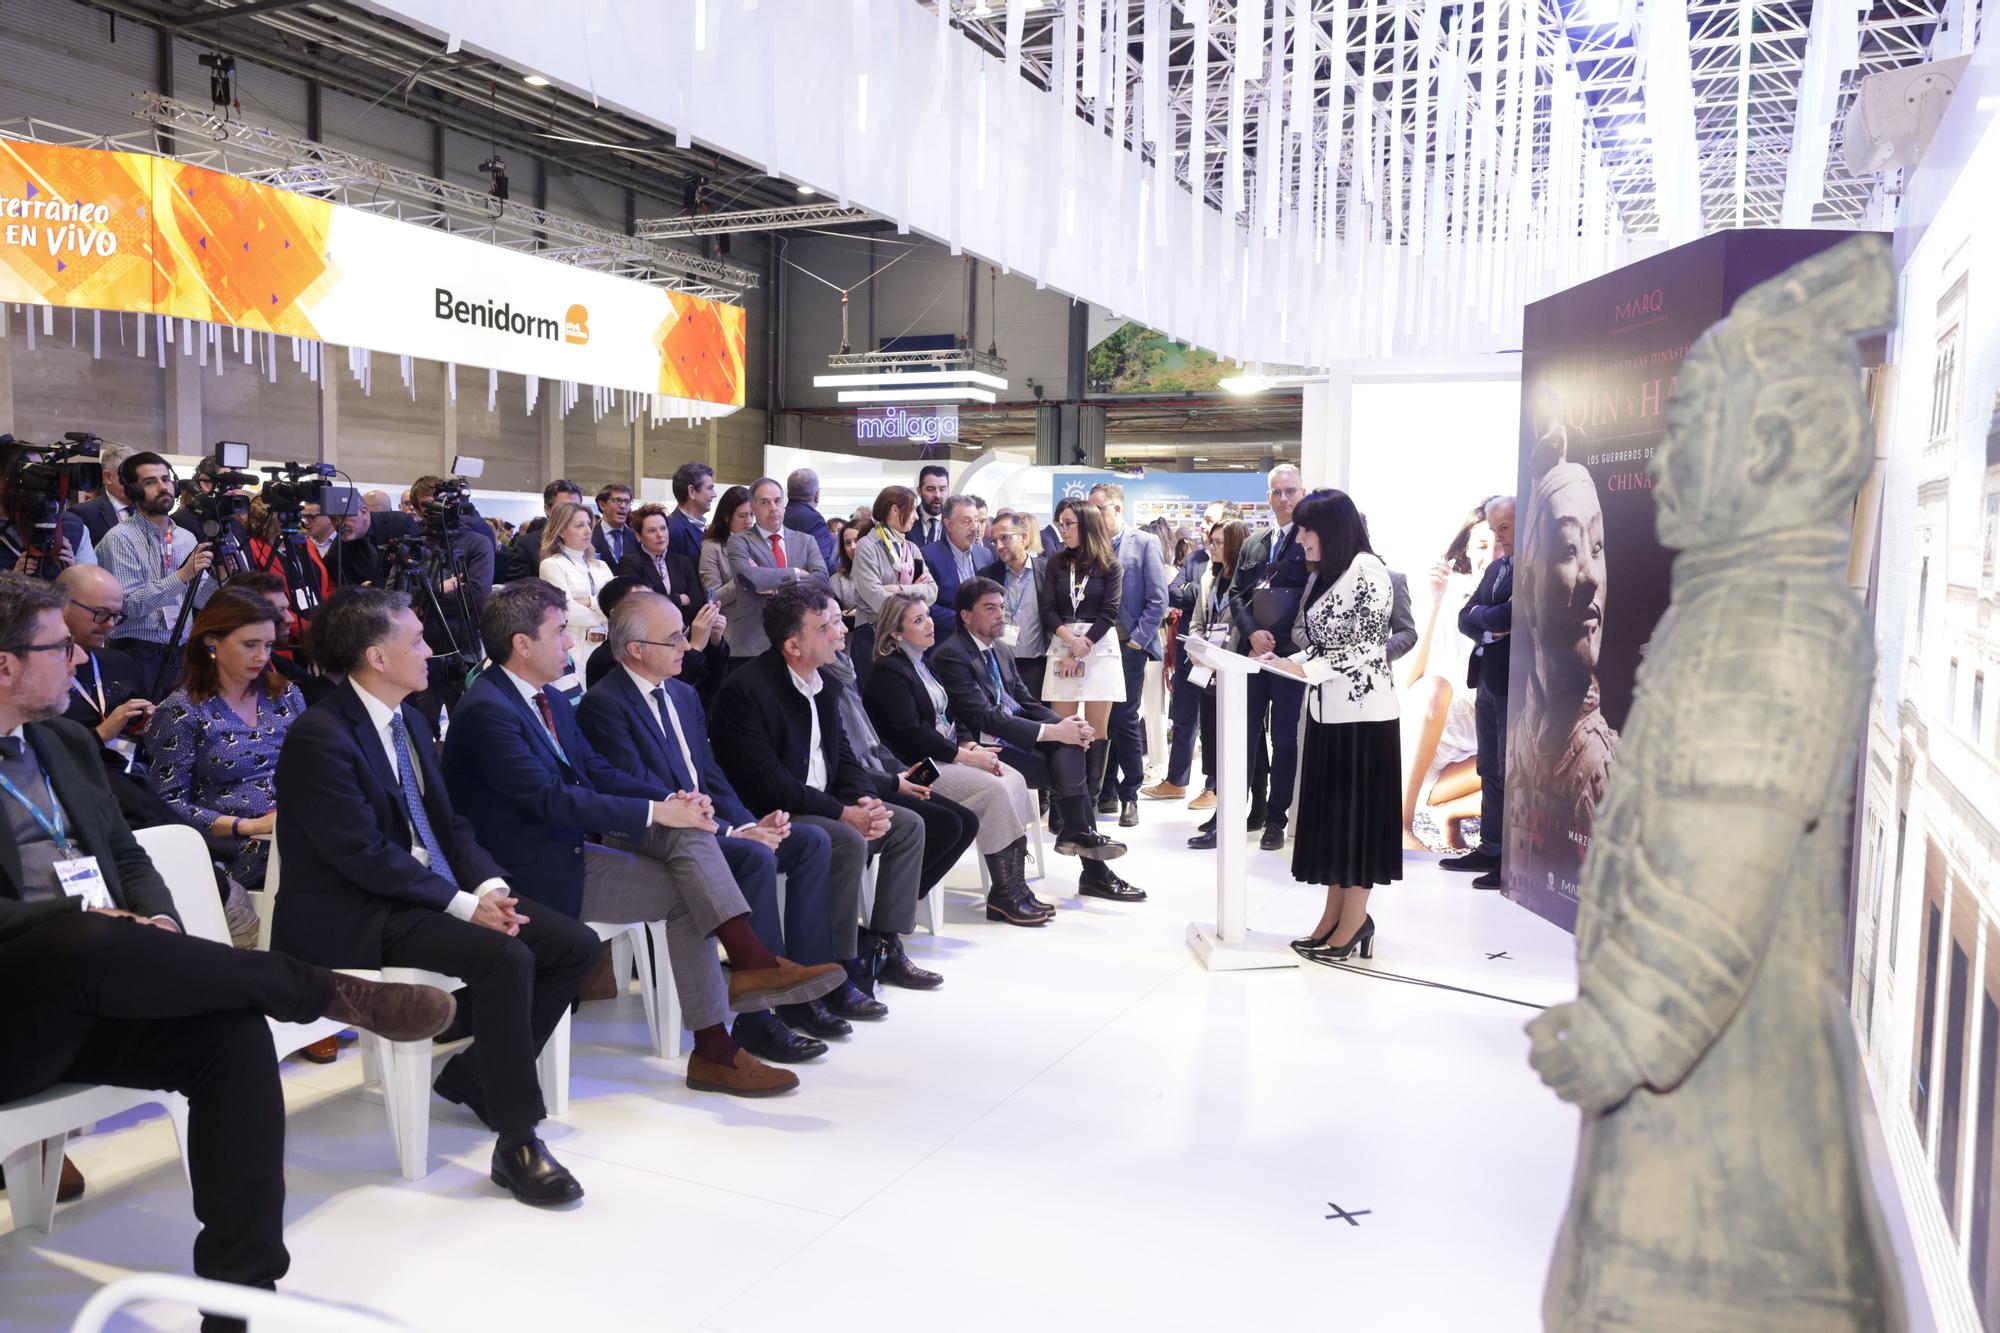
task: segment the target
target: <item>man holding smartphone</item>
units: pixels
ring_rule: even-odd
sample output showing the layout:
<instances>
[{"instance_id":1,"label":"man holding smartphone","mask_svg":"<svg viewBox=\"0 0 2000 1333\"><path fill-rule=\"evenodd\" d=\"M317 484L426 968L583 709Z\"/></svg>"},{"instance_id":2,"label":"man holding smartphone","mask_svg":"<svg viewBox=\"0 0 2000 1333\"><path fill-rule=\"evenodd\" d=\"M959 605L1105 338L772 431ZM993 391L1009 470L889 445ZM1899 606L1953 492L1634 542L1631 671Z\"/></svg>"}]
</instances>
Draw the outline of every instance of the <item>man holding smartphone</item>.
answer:
<instances>
[{"instance_id":1,"label":"man holding smartphone","mask_svg":"<svg viewBox=\"0 0 2000 1333\"><path fill-rule=\"evenodd\" d=\"M171 520L175 495L172 469L160 455L149 451L129 455L119 466L120 480L136 509L132 516L110 529L98 549L98 562L115 576L123 589L125 620L110 644L138 662L161 694L173 688L181 674L181 664L169 649L173 631L192 586L214 560L211 547ZM194 592L194 606L199 610L216 588L211 579Z\"/></svg>"}]
</instances>

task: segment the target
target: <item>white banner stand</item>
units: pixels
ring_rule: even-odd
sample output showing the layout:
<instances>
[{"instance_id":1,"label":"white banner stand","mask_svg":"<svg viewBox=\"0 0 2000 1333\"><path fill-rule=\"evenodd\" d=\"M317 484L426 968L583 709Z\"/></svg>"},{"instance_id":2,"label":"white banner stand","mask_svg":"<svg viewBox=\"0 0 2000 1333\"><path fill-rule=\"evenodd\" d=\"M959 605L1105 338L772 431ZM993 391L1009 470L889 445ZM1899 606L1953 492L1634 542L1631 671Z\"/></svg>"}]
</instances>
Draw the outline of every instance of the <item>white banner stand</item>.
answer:
<instances>
[{"instance_id":1,"label":"white banner stand","mask_svg":"<svg viewBox=\"0 0 2000 1333\"><path fill-rule=\"evenodd\" d=\"M1190 922L1186 936L1189 947L1209 971L1227 971L1297 967L1301 960L1279 936L1246 931L1246 832L1247 678L1264 667L1254 660L1191 636L1179 640L1197 664L1215 671L1217 692L1217 802L1216 922Z\"/></svg>"}]
</instances>

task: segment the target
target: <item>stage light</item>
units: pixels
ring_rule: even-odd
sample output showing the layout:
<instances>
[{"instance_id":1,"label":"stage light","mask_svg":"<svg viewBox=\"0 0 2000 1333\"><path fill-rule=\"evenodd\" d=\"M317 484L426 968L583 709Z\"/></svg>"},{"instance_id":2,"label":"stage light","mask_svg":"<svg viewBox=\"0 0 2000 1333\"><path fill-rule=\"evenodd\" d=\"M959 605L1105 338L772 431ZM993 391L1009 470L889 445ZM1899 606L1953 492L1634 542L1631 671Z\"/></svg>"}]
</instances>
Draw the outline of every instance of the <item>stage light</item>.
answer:
<instances>
[{"instance_id":1,"label":"stage light","mask_svg":"<svg viewBox=\"0 0 2000 1333\"><path fill-rule=\"evenodd\" d=\"M798 195L805 196L811 196L817 193L815 187L805 184L800 184L796 187Z\"/></svg>"},{"instance_id":2,"label":"stage light","mask_svg":"<svg viewBox=\"0 0 2000 1333\"><path fill-rule=\"evenodd\" d=\"M550 80L538 74L529 74L524 76L523 81L529 86L539 88L550 86Z\"/></svg>"},{"instance_id":3,"label":"stage light","mask_svg":"<svg viewBox=\"0 0 2000 1333\"><path fill-rule=\"evenodd\" d=\"M989 390L966 386L953 387L917 388L898 390L843 390L838 395L838 402L849 404L895 404L917 402L950 402L968 400L991 404L997 401L996 395Z\"/></svg>"}]
</instances>

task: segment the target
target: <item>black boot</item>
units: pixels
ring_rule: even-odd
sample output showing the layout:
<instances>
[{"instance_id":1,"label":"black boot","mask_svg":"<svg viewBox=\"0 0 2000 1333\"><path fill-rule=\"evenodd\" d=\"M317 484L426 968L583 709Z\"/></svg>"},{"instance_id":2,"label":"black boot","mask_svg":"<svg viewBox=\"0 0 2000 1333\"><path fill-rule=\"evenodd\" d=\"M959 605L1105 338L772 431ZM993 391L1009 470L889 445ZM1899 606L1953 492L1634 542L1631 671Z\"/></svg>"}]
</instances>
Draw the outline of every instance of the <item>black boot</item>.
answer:
<instances>
[{"instance_id":1,"label":"black boot","mask_svg":"<svg viewBox=\"0 0 2000 1333\"><path fill-rule=\"evenodd\" d=\"M1115 859L1126 854L1126 845L1097 833L1087 794L1082 796L1058 798L1055 807L1060 831L1056 837L1055 848L1059 854L1097 860Z\"/></svg>"},{"instance_id":2,"label":"black boot","mask_svg":"<svg viewBox=\"0 0 2000 1333\"><path fill-rule=\"evenodd\" d=\"M1026 905L1041 913L1047 919L1053 919L1056 910L1054 905L1038 898L1031 890L1026 873L1029 855L1026 839L1024 838L1005 851L1011 855L1011 868L1015 885L1022 900Z\"/></svg>"},{"instance_id":3,"label":"black boot","mask_svg":"<svg viewBox=\"0 0 2000 1333\"><path fill-rule=\"evenodd\" d=\"M1079 892L1084 895L1120 902L1137 902L1146 900L1147 895L1145 891L1124 881L1101 862L1086 862L1080 877Z\"/></svg>"},{"instance_id":4,"label":"black boot","mask_svg":"<svg viewBox=\"0 0 2000 1333\"><path fill-rule=\"evenodd\" d=\"M1118 814L1119 810L1116 792L1111 792L1107 800L1105 786L1109 765L1109 740L1100 739L1090 743L1086 753L1086 789L1097 814Z\"/></svg>"},{"instance_id":5,"label":"black boot","mask_svg":"<svg viewBox=\"0 0 2000 1333\"><path fill-rule=\"evenodd\" d=\"M878 984L893 985L905 989L928 990L942 986L943 977L939 974L917 967L906 953L900 936L894 933L884 933L875 936L880 951L877 972Z\"/></svg>"}]
</instances>

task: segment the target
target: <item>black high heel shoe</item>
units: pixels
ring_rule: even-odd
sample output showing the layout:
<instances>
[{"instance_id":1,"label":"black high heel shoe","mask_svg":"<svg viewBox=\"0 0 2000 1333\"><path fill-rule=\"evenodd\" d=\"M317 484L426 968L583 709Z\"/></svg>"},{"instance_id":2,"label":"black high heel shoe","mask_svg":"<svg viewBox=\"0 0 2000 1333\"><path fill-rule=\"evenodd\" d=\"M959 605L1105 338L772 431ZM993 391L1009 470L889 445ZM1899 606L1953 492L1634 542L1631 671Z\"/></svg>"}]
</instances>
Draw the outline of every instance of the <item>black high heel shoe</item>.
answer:
<instances>
[{"instance_id":1,"label":"black high heel shoe","mask_svg":"<svg viewBox=\"0 0 2000 1333\"><path fill-rule=\"evenodd\" d=\"M1311 951L1325 947L1338 923L1336 922L1334 926L1330 926L1325 932L1317 936L1308 936L1290 941L1290 947L1303 955Z\"/></svg>"},{"instance_id":2,"label":"black high heel shoe","mask_svg":"<svg viewBox=\"0 0 2000 1333\"><path fill-rule=\"evenodd\" d=\"M1358 953L1361 959L1372 959L1375 927L1371 916L1366 916L1363 924L1346 944L1337 946L1327 943L1308 951L1302 951L1310 960L1323 962L1343 962Z\"/></svg>"}]
</instances>

